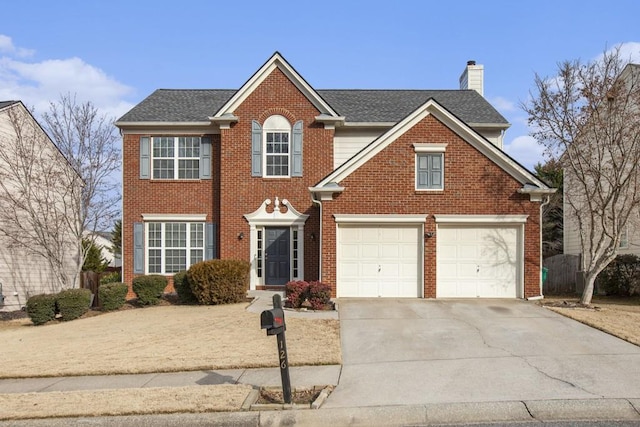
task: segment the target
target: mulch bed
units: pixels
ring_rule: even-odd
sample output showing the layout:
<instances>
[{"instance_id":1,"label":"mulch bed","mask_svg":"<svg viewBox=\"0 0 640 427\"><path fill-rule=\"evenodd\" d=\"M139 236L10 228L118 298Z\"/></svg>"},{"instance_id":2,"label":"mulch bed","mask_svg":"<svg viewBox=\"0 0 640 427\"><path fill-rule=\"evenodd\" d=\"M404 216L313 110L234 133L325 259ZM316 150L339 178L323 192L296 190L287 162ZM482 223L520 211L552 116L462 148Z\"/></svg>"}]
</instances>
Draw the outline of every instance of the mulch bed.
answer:
<instances>
[{"instance_id":1,"label":"mulch bed","mask_svg":"<svg viewBox=\"0 0 640 427\"><path fill-rule=\"evenodd\" d=\"M300 390L292 390L292 401L291 403L303 405L311 405L318 397L321 391L317 389L302 389ZM285 404L283 394L282 389L262 388L258 399L256 403L261 404Z\"/></svg>"},{"instance_id":2,"label":"mulch bed","mask_svg":"<svg viewBox=\"0 0 640 427\"><path fill-rule=\"evenodd\" d=\"M16 311L6 311L0 312L0 321L8 321L13 320L24 319L28 317L26 311L18 310Z\"/></svg>"}]
</instances>

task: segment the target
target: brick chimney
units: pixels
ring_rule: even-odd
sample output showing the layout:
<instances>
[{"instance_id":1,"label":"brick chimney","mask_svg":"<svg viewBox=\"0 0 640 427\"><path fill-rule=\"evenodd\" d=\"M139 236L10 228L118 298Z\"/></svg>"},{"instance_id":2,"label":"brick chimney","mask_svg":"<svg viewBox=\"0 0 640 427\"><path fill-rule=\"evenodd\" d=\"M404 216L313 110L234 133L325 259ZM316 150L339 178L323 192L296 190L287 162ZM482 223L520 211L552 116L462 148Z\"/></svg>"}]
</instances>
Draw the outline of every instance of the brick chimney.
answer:
<instances>
[{"instance_id":1,"label":"brick chimney","mask_svg":"<svg viewBox=\"0 0 640 427\"><path fill-rule=\"evenodd\" d=\"M476 61L470 59L467 63L466 67L459 79L460 85L460 89L469 89L476 90L483 97L483 65L476 65Z\"/></svg>"}]
</instances>

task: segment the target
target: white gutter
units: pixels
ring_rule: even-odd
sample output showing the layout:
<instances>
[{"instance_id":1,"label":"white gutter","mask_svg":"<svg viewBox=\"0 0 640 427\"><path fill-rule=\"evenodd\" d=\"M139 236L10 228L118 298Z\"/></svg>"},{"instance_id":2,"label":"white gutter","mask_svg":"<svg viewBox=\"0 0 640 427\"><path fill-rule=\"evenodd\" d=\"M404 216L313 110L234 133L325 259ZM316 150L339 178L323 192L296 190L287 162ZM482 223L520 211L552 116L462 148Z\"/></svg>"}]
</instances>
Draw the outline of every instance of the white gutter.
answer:
<instances>
[{"instance_id":1,"label":"white gutter","mask_svg":"<svg viewBox=\"0 0 640 427\"><path fill-rule=\"evenodd\" d=\"M544 299L543 292L543 282L542 278L543 258L542 252L543 244L543 207L550 203L550 195L546 195L543 202L540 205L540 216L539 220L540 224L540 231L539 229L540 237L540 270L539 274L540 278L540 297L529 298L529 300L540 299Z\"/></svg>"}]
</instances>

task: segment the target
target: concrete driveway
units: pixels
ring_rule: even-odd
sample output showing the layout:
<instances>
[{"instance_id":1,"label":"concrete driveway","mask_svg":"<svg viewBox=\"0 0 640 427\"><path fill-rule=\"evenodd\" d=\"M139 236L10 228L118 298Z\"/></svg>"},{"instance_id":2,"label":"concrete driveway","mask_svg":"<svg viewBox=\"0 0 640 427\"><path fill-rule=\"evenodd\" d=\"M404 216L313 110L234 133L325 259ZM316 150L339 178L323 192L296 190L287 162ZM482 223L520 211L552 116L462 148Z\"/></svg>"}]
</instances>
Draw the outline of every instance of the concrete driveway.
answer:
<instances>
[{"instance_id":1,"label":"concrete driveway","mask_svg":"<svg viewBox=\"0 0 640 427\"><path fill-rule=\"evenodd\" d=\"M519 300L432 300L410 299L342 299L338 302L341 327L343 366L339 384L325 404L326 408L440 403L615 398L640 399L640 347L631 344L542 308L533 303Z\"/></svg>"}]
</instances>

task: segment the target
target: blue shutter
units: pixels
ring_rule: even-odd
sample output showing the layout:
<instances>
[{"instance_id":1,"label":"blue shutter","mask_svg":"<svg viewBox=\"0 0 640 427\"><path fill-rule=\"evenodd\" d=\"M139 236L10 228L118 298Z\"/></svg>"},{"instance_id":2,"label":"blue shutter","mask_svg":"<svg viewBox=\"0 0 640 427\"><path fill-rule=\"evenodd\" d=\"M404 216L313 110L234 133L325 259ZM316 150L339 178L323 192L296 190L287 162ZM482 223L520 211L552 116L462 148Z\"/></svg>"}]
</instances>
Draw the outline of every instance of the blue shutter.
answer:
<instances>
[{"instance_id":1,"label":"blue shutter","mask_svg":"<svg viewBox=\"0 0 640 427\"><path fill-rule=\"evenodd\" d=\"M434 189L443 189L443 164L442 166L443 154L435 154L430 156L430 179L429 188Z\"/></svg>"},{"instance_id":2,"label":"blue shutter","mask_svg":"<svg viewBox=\"0 0 640 427\"><path fill-rule=\"evenodd\" d=\"M302 164L303 144L303 121L301 120L295 123L293 127L292 148L292 156L291 177L298 177L302 176L303 162Z\"/></svg>"},{"instance_id":3,"label":"blue shutter","mask_svg":"<svg viewBox=\"0 0 640 427\"><path fill-rule=\"evenodd\" d=\"M420 153L417 157L417 179L416 188L421 189L427 189L429 184L429 160L427 155L420 155Z\"/></svg>"},{"instance_id":4,"label":"blue shutter","mask_svg":"<svg viewBox=\"0 0 640 427\"><path fill-rule=\"evenodd\" d=\"M140 179L150 179L150 153L151 155L150 139L149 137L140 137Z\"/></svg>"},{"instance_id":5,"label":"blue shutter","mask_svg":"<svg viewBox=\"0 0 640 427\"><path fill-rule=\"evenodd\" d=\"M205 255L204 259L208 260L217 258L216 231L216 223L205 223Z\"/></svg>"},{"instance_id":6,"label":"blue shutter","mask_svg":"<svg viewBox=\"0 0 640 427\"><path fill-rule=\"evenodd\" d=\"M262 127L257 121L253 120L252 123L252 176L262 176Z\"/></svg>"},{"instance_id":7,"label":"blue shutter","mask_svg":"<svg viewBox=\"0 0 640 427\"><path fill-rule=\"evenodd\" d=\"M211 139L208 137L202 137L200 144L200 167L199 165L200 173L200 179L211 179L211 152L212 148L211 143Z\"/></svg>"},{"instance_id":8,"label":"blue shutter","mask_svg":"<svg viewBox=\"0 0 640 427\"><path fill-rule=\"evenodd\" d=\"M134 274L144 274L144 223L133 223L134 237L134 246L133 250L134 256Z\"/></svg>"}]
</instances>

